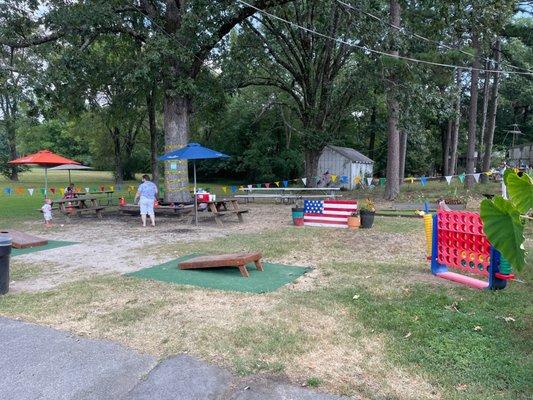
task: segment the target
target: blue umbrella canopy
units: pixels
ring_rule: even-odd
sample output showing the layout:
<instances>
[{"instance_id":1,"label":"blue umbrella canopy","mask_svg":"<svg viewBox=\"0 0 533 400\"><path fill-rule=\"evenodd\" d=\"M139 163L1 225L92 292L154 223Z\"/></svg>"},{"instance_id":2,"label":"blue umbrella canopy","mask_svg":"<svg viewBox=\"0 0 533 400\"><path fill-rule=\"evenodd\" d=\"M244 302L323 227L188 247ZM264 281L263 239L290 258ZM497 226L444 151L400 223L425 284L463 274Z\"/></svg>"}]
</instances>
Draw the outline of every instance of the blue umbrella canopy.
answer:
<instances>
[{"instance_id":1,"label":"blue umbrella canopy","mask_svg":"<svg viewBox=\"0 0 533 400\"><path fill-rule=\"evenodd\" d=\"M193 160L200 159L227 158L229 158L229 156L220 152L204 147L197 143L190 143L184 147L167 153L157 158L160 161L167 161L179 159Z\"/></svg>"},{"instance_id":2,"label":"blue umbrella canopy","mask_svg":"<svg viewBox=\"0 0 533 400\"><path fill-rule=\"evenodd\" d=\"M167 153L157 158L160 161L185 160L193 160L194 182L195 217L195 224L198 224L197 208L196 169L195 160L202 159L206 159L229 158L229 156L220 152L204 147L197 143L189 143L187 146Z\"/></svg>"}]
</instances>

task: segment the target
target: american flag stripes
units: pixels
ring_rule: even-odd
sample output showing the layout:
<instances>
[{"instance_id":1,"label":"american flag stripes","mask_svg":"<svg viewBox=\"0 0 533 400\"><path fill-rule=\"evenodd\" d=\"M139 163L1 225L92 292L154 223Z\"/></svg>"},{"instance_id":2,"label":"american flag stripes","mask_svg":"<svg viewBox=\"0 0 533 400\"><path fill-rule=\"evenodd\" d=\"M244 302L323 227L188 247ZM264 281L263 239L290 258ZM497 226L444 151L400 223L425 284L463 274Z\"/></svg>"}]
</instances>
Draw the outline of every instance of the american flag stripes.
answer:
<instances>
[{"instance_id":1,"label":"american flag stripes","mask_svg":"<svg viewBox=\"0 0 533 400\"><path fill-rule=\"evenodd\" d=\"M357 210L357 200L304 200L304 225L309 226L334 227L339 228L348 228L347 220L351 213Z\"/></svg>"}]
</instances>

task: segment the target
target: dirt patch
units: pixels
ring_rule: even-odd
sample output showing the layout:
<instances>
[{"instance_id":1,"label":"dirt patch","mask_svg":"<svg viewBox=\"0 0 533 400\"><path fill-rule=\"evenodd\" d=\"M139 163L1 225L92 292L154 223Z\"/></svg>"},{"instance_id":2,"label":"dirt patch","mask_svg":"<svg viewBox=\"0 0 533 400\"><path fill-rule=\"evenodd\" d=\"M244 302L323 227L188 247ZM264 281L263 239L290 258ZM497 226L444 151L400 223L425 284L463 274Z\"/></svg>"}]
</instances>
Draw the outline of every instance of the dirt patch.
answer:
<instances>
[{"instance_id":1,"label":"dirt patch","mask_svg":"<svg viewBox=\"0 0 533 400\"><path fill-rule=\"evenodd\" d=\"M67 221L58 217L53 228L45 229L40 221L23 223L21 230L55 240L64 240L78 242L76 245L18 256L21 261L38 265L44 264L54 266L45 274L41 274L33 279L13 282L12 291L34 291L50 289L60 284L102 274L130 272L167 261L175 257L174 254L155 253L149 250L165 244L171 248L173 244L206 241L236 233L247 233L262 232L288 226L291 220L291 211L289 206L275 205L261 205L252 204L241 207L250 210L243 224L239 224L236 217L230 216L224 219L224 227L218 227L209 213L199 213L199 226L192 226L186 221L171 217L158 218L156 227L142 227L138 216L126 216L118 214L106 214L102 220L87 216Z\"/></svg>"}]
</instances>

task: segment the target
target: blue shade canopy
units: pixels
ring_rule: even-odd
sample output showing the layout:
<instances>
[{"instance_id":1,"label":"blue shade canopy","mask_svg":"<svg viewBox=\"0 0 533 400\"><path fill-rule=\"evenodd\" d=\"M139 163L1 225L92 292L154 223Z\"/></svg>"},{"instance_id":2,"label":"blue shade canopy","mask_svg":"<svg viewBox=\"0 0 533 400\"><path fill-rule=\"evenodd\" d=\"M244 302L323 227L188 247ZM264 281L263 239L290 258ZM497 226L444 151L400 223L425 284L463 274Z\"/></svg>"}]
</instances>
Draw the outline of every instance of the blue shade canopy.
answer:
<instances>
[{"instance_id":1,"label":"blue shade canopy","mask_svg":"<svg viewBox=\"0 0 533 400\"><path fill-rule=\"evenodd\" d=\"M229 158L229 156L214 150L204 147L197 143L190 143L184 147L167 153L157 158L160 161L164 161L180 159L192 160L201 159L225 158Z\"/></svg>"}]
</instances>

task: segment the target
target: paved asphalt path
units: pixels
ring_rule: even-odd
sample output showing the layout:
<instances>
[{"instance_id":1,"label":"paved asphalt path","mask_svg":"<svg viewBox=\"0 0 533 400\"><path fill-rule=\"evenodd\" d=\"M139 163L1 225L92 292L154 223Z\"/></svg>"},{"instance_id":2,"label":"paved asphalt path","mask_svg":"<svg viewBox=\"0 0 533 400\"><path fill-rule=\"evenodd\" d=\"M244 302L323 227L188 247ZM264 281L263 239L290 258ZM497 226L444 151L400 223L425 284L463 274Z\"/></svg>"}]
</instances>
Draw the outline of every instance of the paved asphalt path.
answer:
<instances>
[{"instance_id":1,"label":"paved asphalt path","mask_svg":"<svg viewBox=\"0 0 533 400\"><path fill-rule=\"evenodd\" d=\"M41 326L0 317L0 348L3 353L0 358L0 399L33 400L110 400L303 400L337 400L346 398L318 393L301 387L259 376L240 378L233 375L228 371L206 363L188 355L179 355L159 362L153 357L139 353L113 342L81 338L68 333Z\"/></svg>"}]
</instances>

